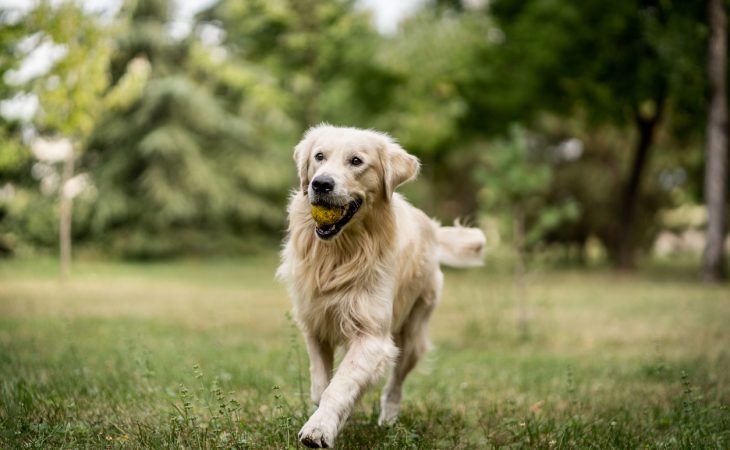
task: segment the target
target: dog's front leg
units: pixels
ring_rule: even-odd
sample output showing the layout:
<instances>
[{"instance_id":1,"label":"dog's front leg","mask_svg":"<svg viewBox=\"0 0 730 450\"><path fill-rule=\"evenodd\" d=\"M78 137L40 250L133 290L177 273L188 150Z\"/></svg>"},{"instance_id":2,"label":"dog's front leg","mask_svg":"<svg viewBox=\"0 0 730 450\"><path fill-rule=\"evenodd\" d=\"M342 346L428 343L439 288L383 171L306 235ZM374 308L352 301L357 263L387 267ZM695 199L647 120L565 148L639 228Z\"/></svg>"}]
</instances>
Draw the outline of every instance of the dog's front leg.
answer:
<instances>
[{"instance_id":1,"label":"dog's front leg","mask_svg":"<svg viewBox=\"0 0 730 450\"><path fill-rule=\"evenodd\" d=\"M349 416L355 403L366 387L376 381L394 360L397 354L397 350L390 337L361 336L355 339L351 344L336 373L322 395L318 409L305 424L299 433L299 438L303 444L309 447L320 448L333 447L335 438Z\"/></svg>"},{"instance_id":2,"label":"dog's front leg","mask_svg":"<svg viewBox=\"0 0 730 450\"><path fill-rule=\"evenodd\" d=\"M329 384L332 373L334 351L331 345L321 341L317 338L309 335L305 335L306 344L310 362L310 386L311 400L315 405L319 405L322 394Z\"/></svg>"}]
</instances>

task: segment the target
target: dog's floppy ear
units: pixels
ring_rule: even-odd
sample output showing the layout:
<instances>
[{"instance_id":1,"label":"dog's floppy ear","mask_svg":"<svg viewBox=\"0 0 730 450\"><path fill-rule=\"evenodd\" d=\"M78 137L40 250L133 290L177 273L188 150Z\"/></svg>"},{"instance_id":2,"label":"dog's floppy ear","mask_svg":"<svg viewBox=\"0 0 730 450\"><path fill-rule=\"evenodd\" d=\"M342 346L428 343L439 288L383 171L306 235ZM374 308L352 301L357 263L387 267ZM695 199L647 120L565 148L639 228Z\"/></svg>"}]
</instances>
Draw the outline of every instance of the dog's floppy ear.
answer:
<instances>
[{"instance_id":1,"label":"dog's floppy ear","mask_svg":"<svg viewBox=\"0 0 730 450\"><path fill-rule=\"evenodd\" d=\"M315 128L310 128L305 134L302 140L295 146L293 156L295 162L298 170L298 174L302 191L306 194L310 180L308 176L310 155L313 144L315 140L313 135L314 135Z\"/></svg>"},{"instance_id":2,"label":"dog's floppy ear","mask_svg":"<svg viewBox=\"0 0 730 450\"><path fill-rule=\"evenodd\" d=\"M415 178L419 172L420 164L419 159L408 153L399 145L391 141L385 147L381 160L384 172L383 183L383 190L386 200L390 200L395 189L402 184Z\"/></svg>"}]
</instances>

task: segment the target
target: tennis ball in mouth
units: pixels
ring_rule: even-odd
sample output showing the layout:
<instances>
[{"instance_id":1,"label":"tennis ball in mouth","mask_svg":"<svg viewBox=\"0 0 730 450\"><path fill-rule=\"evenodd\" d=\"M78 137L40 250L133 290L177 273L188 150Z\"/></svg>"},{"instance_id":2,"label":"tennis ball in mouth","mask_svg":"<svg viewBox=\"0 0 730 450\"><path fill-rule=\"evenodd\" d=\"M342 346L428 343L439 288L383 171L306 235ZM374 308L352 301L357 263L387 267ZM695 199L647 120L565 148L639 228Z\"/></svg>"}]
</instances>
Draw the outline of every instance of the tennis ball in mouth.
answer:
<instances>
[{"instance_id":1,"label":"tennis ball in mouth","mask_svg":"<svg viewBox=\"0 0 730 450\"><path fill-rule=\"evenodd\" d=\"M318 225L331 225L339 221L345 214L346 210L346 206L337 206L331 207L319 205L311 205L311 213L313 218Z\"/></svg>"}]
</instances>

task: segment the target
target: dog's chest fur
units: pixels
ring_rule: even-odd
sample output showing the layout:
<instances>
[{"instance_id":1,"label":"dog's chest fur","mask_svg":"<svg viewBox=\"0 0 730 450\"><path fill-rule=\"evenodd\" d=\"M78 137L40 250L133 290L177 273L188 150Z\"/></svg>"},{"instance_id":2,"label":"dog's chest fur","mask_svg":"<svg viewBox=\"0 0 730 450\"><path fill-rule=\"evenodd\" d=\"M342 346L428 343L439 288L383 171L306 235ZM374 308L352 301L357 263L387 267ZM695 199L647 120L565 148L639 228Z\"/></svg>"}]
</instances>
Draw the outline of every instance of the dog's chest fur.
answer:
<instances>
[{"instance_id":1,"label":"dog's chest fur","mask_svg":"<svg viewBox=\"0 0 730 450\"><path fill-rule=\"evenodd\" d=\"M288 284L294 308L295 317L306 332L332 344L344 343L360 333L384 334L390 331L393 306L395 275L392 271L394 257L394 236L384 232L394 229L392 225L393 217L384 206L368 215L371 221L361 221L348 228L333 241L323 242L315 236L307 198L297 193L292 199L289 210L290 218L289 236L285 245L283 263L278 273Z\"/></svg>"},{"instance_id":2,"label":"dog's chest fur","mask_svg":"<svg viewBox=\"0 0 730 450\"><path fill-rule=\"evenodd\" d=\"M292 198L289 208L290 227L278 276L286 281L293 304L295 318L305 332L335 345L349 342L351 338L361 334L383 335L397 332L408 316L415 302L426 289L434 289L430 281L434 272L438 272L438 262L434 252L435 240L432 221L395 193L392 204L382 205L369 211L367 216L372 222L354 224L333 242L322 242L315 236L307 198L300 193ZM399 234L398 227L409 230L408 234Z\"/></svg>"}]
</instances>

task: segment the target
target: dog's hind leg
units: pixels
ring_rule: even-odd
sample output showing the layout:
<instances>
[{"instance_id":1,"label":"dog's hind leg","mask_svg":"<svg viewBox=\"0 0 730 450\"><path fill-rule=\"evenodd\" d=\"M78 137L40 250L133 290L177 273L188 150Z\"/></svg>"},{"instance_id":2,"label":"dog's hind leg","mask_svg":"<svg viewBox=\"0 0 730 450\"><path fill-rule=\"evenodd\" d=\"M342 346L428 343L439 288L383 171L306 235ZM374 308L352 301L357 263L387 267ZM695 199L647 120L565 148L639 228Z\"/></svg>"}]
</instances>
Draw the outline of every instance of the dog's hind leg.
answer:
<instances>
[{"instance_id":1,"label":"dog's hind leg","mask_svg":"<svg viewBox=\"0 0 730 450\"><path fill-rule=\"evenodd\" d=\"M400 410L403 383L406 377L429 347L428 330L428 321L439 299L443 277L439 269L435 277L433 286L425 291L416 302L408 318L395 339L396 345L399 349L399 355L397 359L381 397L381 411L378 421L379 425L389 425L396 421Z\"/></svg>"},{"instance_id":2,"label":"dog's hind leg","mask_svg":"<svg viewBox=\"0 0 730 450\"><path fill-rule=\"evenodd\" d=\"M334 352L332 346L322 341L315 337L305 335L306 344L310 362L310 386L311 400L315 405L319 405L321 396L324 391L327 387L331 379L333 366L333 356Z\"/></svg>"}]
</instances>

